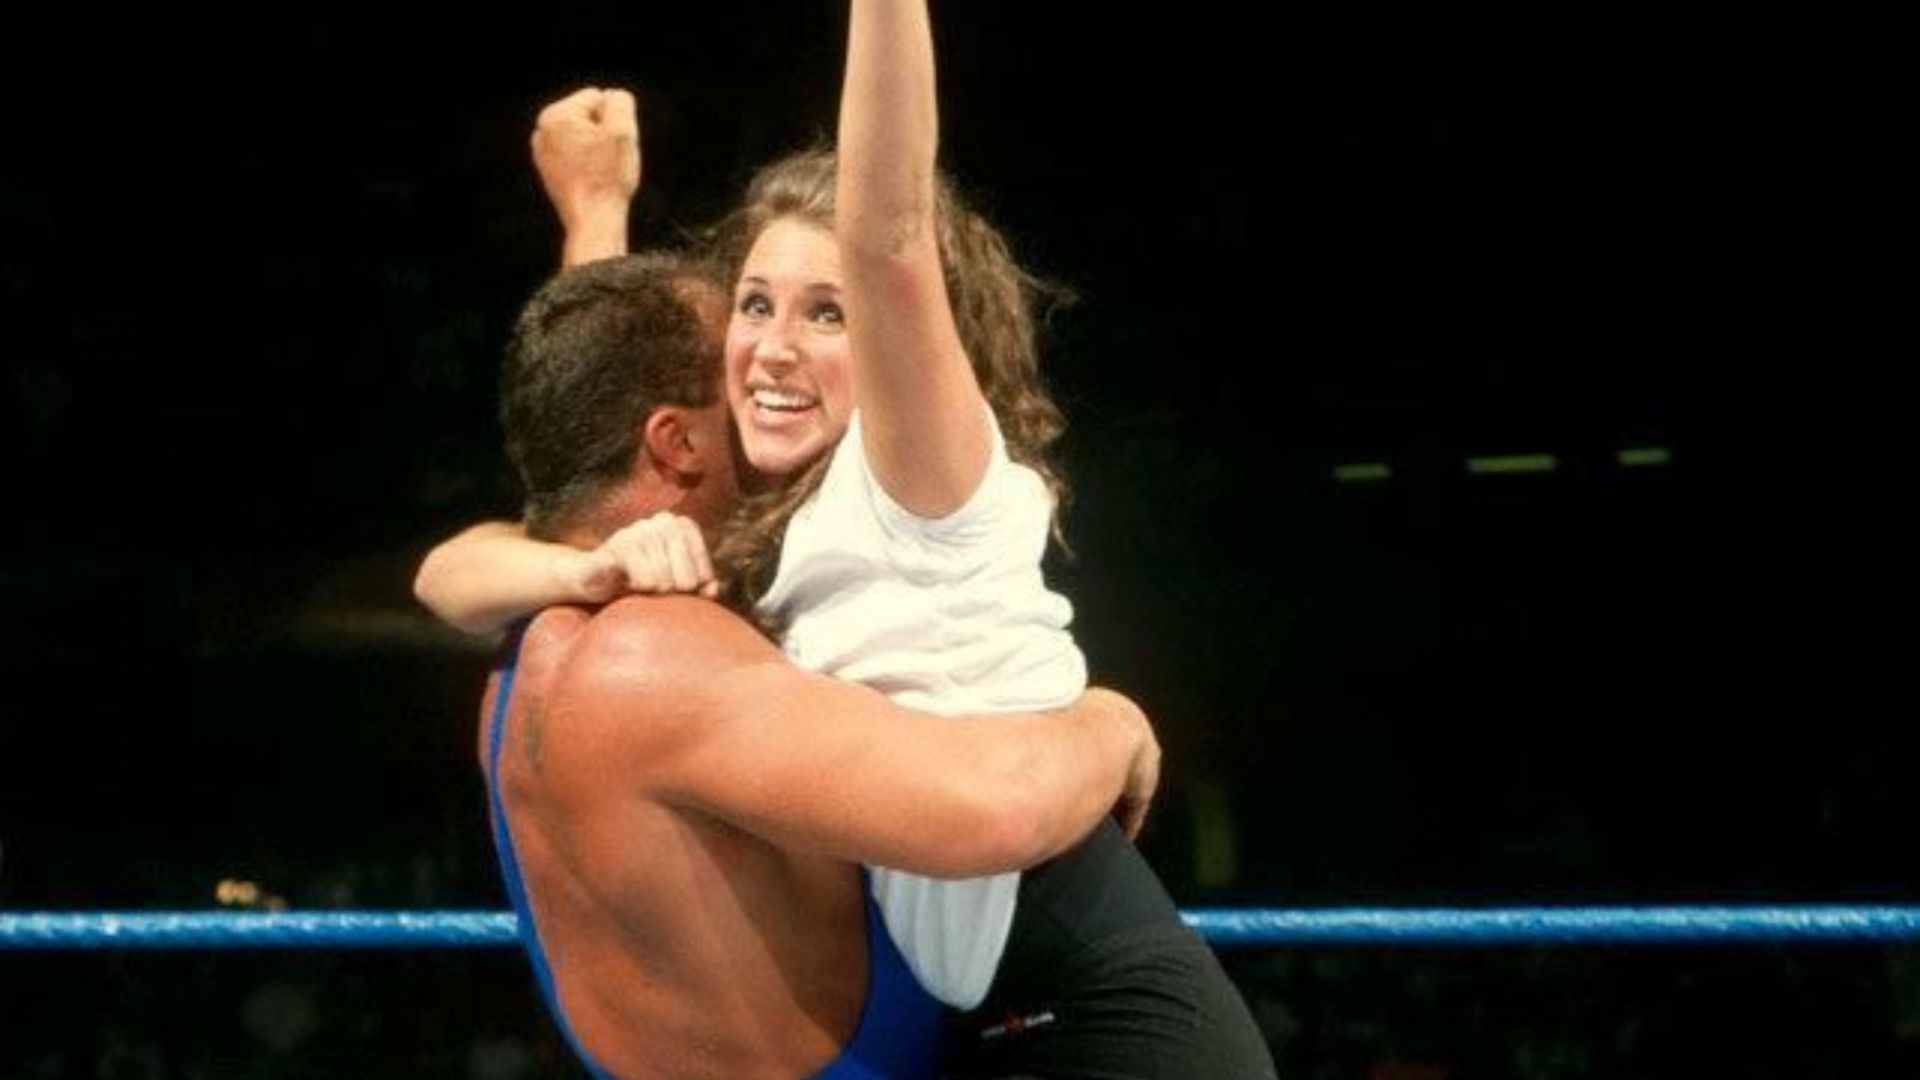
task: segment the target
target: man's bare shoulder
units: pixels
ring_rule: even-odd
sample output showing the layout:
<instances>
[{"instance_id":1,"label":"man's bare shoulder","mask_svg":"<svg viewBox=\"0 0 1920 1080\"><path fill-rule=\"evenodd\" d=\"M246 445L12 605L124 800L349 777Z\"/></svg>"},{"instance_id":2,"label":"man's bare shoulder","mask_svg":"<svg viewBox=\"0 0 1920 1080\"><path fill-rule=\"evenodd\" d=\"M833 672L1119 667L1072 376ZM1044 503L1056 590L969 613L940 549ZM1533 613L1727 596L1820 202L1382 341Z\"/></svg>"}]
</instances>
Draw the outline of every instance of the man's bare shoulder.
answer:
<instances>
[{"instance_id":1,"label":"man's bare shoulder","mask_svg":"<svg viewBox=\"0 0 1920 1080\"><path fill-rule=\"evenodd\" d=\"M787 666L783 655L745 621L711 601L690 596L632 596L611 603L577 627L562 623L555 629L568 635L553 687L556 697L578 718L600 717L630 728L631 721L642 716L651 721L653 736L666 735L675 721L708 721L716 690L740 674L772 664Z\"/></svg>"},{"instance_id":2,"label":"man's bare shoulder","mask_svg":"<svg viewBox=\"0 0 1920 1080\"><path fill-rule=\"evenodd\" d=\"M582 633L591 621L592 613L586 609L570 606L554 606L543 610L533 617L522 634L518 648L519 666L523 669L536 666L549 667L565 657L581 638Z\"/></svg>"},{"instance_id":3,"label":"man's bare shoulder","mask_svg":"<svg viewBox=\"0 0 1920 1080\"><path fill-rule=\"evenodd\" d=\"M573 647L573 662L583 677L612 678L677 679L710 676L715 663L745 663L780 658L779 651L741 618L709 600L684 595L623 597L602 609L586 624Z\"/></svg>"},{"instance_id":4,"label":"man's bare shoulder","mask_svg":"<svg viewBox=\"0 0 1920 1080\"><path fill-rule=\"evenodd\" d=\"M787 667L783 656L747 623L707 599L637 596L619 600L596 611L571 607L553 607L537 615L524 632L519 653L526 709L520 728L539 749L539 772L571 798L590 798L610 790L645 793L662 762L698 748L730 711L724 689L734 680L767 671L769 663Z\"/></svg>"}]
</instances>

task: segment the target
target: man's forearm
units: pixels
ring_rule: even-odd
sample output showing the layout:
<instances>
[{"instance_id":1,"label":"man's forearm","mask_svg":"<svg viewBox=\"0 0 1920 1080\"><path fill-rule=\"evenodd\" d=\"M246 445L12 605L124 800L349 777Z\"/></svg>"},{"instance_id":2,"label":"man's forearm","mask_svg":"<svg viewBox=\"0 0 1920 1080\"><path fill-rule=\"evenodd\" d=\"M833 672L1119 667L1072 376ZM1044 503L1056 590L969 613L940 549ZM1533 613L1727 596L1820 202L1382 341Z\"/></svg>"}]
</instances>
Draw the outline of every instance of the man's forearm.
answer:
<instances>
[{"instance_id":1,"label":"man's forearm","mask_svg":"<svg viewBox=\"0 0 1920 1080\"><path fill-rule=\"evenodd\" d=\"M617 211L607 207L592 215L577 219L566 225L562 248L562 268L570 268L595 261L623 256L628 253L628 214L624 206Z\"/></svg>"},{"instance_id":2,"label":"man's forearm","mask_svg":"<svg viewBox=\"0 0 1920 1080\"><path fill-rule=\"evenodd\" d=\"M1116 695L1092 690L1070 708L1047 713L990 715L971 720L932 716L896 705L871 689L798 670L744 622L713 604L684 597L622 599L596 619L590 642L597 659L578 665L593 678L580 697L608 719L592 765L636 778L649 797L709 814L777 844L939 877L976 876L1029 865L1064 850L1112 810L1124 791L1139 791L1137 763L1158 761L1150 729L1137 709Z\"/></svg>"},{"instance_id":3,"label":"man's forearm","mask_svg":"<svg viewBox=\"0 0 1920 1080\"><path fill-rule=\"evenodd\" d=\"M1121 804L1134 799L1144 804L1157 777L1158 748L1146 719L1131 702L1115 694L1095 689L1065 710L1023 718L995 738L993 752L985 758L993 789L1000 793L1001 812L996 816L1003 869L1025 867L1052 857L1074 844Z\"/></svg>"}]
</instances>

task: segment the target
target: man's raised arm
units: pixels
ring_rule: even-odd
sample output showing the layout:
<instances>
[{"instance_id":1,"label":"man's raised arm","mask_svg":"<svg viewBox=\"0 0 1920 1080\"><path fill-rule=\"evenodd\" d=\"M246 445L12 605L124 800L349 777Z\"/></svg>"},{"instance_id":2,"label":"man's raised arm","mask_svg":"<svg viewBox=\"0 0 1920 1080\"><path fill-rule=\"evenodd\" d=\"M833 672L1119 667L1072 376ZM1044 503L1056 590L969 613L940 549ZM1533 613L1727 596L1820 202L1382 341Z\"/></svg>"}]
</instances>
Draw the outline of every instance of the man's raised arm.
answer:
<instances>
[{"instance_id":1,"label":"man's raised arm","mask_svg":"<svg viewBox=\"0 0 1920 1080\"><path fill-rule=\"evenodd\" d=\"M562 267L568 267L628 253L629 206L639 189L642 171L636 99L626 90L587 87L548 105L539 116L531 141L533 158L543 186L563 228Z\"/></svg>"}]
</instances>

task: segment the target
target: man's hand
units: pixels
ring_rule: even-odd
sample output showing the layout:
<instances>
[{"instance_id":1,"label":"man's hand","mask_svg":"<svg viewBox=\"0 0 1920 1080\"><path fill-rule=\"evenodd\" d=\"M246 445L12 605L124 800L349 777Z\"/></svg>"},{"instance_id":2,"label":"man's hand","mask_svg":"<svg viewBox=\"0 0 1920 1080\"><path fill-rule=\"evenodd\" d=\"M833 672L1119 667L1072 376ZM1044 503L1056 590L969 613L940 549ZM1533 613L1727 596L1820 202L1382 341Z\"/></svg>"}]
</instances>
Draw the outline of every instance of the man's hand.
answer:
<instances>
[{"instance_id":1,"label":"man's hand","mask_svg":"<svg viewBox=\"0 0 1920 1080\"><path fill-rule=\"evenodd\" d=\"M636 100L629 91L588 87L548 105L539 116L531 141L534 160L544 188L564 228L563 263L564 267L626 254L629 206L642 180Z\"/></svg>"},{"instance_id":2,"label":"man's hand","mask_svg":"<svg viewBox=\"0 0 1920 1080\"><path fill-rule=\"evenodd\" d=\"M1161 765L1161 750L1147 717L1132 701L1117 693L1090 687L1085 696L1086 703L1096 703L1137 727L1139 742L1128 768L1121 793L1113 812L1114 817L1129 839L1136 839L1143 826L1153 797L1157 790Z\"/></svg>"}]
</instances>

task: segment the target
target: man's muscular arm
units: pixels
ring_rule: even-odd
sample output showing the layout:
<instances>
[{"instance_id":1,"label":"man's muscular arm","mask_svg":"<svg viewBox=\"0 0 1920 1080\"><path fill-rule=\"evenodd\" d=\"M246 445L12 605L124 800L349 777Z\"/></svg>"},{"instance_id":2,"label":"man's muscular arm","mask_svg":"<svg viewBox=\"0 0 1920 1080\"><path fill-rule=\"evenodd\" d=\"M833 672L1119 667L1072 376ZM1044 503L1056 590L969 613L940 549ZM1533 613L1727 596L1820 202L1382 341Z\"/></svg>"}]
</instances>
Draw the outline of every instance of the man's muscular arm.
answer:
<instances>
[{"instance_id":1,"label":"man's muscular arm","mask_svg":"<svg viewBox=\"0 0 1920 1080\"><path fill-rule=\"evenodd\" d=\"M1050 713L943 719L897 707L871 689L800 671L742 621L713 604L685 597L623 599L595 620L549 702L551 716L566 713L568 765L613 783L632 784L635 795L710 814L779 845L936 876L973 876L1028 866L1071 846L1121 801L1137 801L1157 773L1158 749L1142 714L1123 698L1095 690L1072 708ZM547 752L558 755L563 740L553 739Z\"/></svg>"}]
</instances>

